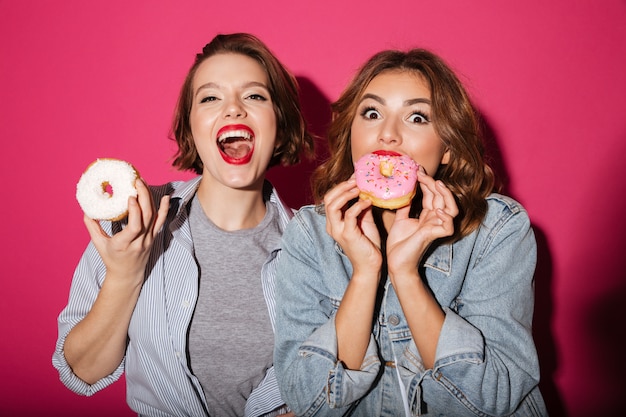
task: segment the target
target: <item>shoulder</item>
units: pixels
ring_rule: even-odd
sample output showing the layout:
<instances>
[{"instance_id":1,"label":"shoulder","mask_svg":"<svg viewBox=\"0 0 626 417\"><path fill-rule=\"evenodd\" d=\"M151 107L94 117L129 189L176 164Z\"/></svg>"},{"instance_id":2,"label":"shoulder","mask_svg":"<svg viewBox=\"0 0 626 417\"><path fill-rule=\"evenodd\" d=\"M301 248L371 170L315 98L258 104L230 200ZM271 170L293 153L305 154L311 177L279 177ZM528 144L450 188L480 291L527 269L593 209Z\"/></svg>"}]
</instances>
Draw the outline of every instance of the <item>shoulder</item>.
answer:
<instances>
[{"instance_id":1,"label":"shoulder","mask_svg":"<svg viewBox=\"0 0 626 417\"><path fill-rule=\"evenodd\" d=\"M280 196L278 192L274 186L267 180L265 180L263 191L264 201L274 204L278 211L281 222L283 226L286 225L293 216L295 212L295 210L289 207Z\"/></svg>"},{"instance_id":2,"label":"shoulder","mask_svg":"<svg viewBox=\"0 0 626 417\"><path fill-rule=\"evenodd\" d=\"M483 226L492 227L496 227L512 221L515 223L530 225L530 220L526 209L516 200L508 196L496 193L492 193L486 198L487 204L487 212L483 221Z\"/></svg>"},{"instance_id":3,"label":"shoulder","mask_svg":"<svg viewBox=\"0 0 626 417\"><path fill-rule=\"evenodd\" d=\"M289 223L285 231L285 239L292 240L298 240L305 239L311 241L317 241L324 240L329 237L325 230L326 224L325 216L320 212L318 207L313 205L306 205L296 211L293 218Z\"/></svg>"},{"instance_id":4,"label":"shoulder","mask_svg":"<svg viewBox=\"0 0 626 417\"><path fill-rule=\"evenodd\" d=\"M535 241L533 229L527 212L523 206L517 201L509 196L494 193L486 198L488 206L487 212L479 228L471 234L468 240L477 240L471 245L477 248L482 248L481 252L486 252L496 248L509 247L516 247L527 244L533 246L535 245Z\"/></svg>"},{"instance_id":5,"label":"shoulder","mask_svg":"<svg viewBox=\"0 0 626 417\"><path fill-rule=\"evenodd\" d=\"M297 210L294 217L294 223L302 227L313 228L311 229L318 228L322 225L325 230L326 219L323 213L323 208L320 208L320 206L310 205L306 205Z\"/></svg>"},{"instance_id":6,"label":"shoulder","mask_svg":"<svg viewBox=\"0 0 626 417\"><path fill-rule=\"evenodd\" d=\"M199 183L201 178L202 177L198 176L186 181L174 181L159 185L150 185L149 187L155 197L170 194L173 198L177 197L185 199L189 195L193 195L197 189Z\"/></svg>"}]
</instances>

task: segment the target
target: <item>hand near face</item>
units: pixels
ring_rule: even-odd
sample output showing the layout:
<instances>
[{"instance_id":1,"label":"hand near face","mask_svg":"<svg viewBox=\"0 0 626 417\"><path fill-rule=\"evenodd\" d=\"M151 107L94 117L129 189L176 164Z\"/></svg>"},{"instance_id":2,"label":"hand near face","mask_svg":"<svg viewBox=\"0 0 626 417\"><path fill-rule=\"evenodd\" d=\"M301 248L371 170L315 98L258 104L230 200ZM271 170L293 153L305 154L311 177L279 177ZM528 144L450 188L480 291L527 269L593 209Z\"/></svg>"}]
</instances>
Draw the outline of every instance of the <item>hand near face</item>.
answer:
<instances>
[{"instance_id":1,"label":"hand near face","mask_svg":"<svg viewBox=\"0 0 626 417\"><path fill-rule=\"evenodd\" d=\"M388 267L391 274L399 276L408 273L415 273L416 267L430 244L436 239L451 236L454 232L453 220L458 214L458 208L452 192L440 181L433 179L421 170L418 174L418 182L423 195L422 202L422 211L417 219L409 217L410 206L397 210L395 220L390 230L387 242Z\"/></svg>"},{"instance_id":2,"label":"hand near face","mask_svg":"<svg viewBox=\"0 0 626 417\"><path fill-rule=\"evenodd\" d=\"M164 196L161 201L160 207L157 213L151 194L143 180L139 179L135 183L138 193L137 198L129 198L129 205L128 224L123 230L111 237L103 231L98 221L89 218L85 216L84 221L91 238L94 244L107 268L107 277L122 277L126 276L143 277L144 271L154 239L164 222L169 208L169 196Z\"/></svg>"},{"instance_id":3,"label":"hand near face","mask_svg":"<svg viewBox=\"0 0 626 417\"><path fill-rule=\"evenodd\" d=\"M349 201L358 198L359 193L354 176L349 179L337 185L325 195L324 202L326 213L326 231L341 247L350 260L356 273L359 269L368 270L379 270L382 264L382 256L380 251L381 243L380 235L372 215L371 201L358 199L352 206L347 207Z\"/></svg>"}]
</instances>

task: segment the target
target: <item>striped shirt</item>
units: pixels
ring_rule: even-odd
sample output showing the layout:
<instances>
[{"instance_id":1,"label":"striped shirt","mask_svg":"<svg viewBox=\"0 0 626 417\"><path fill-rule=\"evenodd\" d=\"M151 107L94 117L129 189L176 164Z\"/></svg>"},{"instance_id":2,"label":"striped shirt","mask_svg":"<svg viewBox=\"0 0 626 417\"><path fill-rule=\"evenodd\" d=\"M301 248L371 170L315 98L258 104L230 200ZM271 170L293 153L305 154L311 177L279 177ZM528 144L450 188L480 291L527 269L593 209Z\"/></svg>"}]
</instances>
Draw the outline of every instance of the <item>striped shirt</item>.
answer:
<instances>
[{"instance_id":1,"label":"striped shirt","mask_svg":"<svg viewBox=\"0 0 626 417\"><path fill-rule=\"evenodd\" d=\"M130 407L140 415L160 417L181 416L191 417L208 416L205 398L201 385L190 369L187 356L187 334L198 295L198 268L194 255L188 215L188 204L196 192L201 176L186 182L175 182L151 188L156 203L166 194L171 194L170 208L166 222L154 243L146 270L146 279L137 302L128 330L129 341L124 359L113 373L91 385L84 382L74 374L65 359L63 351L65 339L70 330L86 316L96 299L105 277L106 268L93 244L89 243L74 273L68 303L58 317L58 338L52 360L62 382L71 390L79 394L89 396L115 382L125 372L127 384L127 401ZM272 366L257 388L252 391L246 405L245 416L274 416L286 409L277 410L283 405ZM275 247L260 273L264 295L273 329L275 313L274 286L275 268L280 255L280 247ZM282 232L293 214L280 198L270 184L266 183L264 197L278 209ZM121 223L102 222L104 230L111 234L121 230Z\"/></svg>"}]
</instances>

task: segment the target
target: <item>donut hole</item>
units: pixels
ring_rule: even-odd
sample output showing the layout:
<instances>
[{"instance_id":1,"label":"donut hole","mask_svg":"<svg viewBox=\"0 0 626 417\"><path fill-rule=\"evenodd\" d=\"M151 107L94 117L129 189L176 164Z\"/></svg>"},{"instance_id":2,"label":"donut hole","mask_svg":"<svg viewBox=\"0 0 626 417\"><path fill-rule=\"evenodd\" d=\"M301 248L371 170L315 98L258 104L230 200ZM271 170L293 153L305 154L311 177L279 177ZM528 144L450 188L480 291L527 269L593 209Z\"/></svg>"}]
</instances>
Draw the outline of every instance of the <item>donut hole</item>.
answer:
<instances>
[{"instance_id":1,"label":"donut hole","mask_svg":"<svg viewBox=\"0 0 626 417\"><path fill-rule=\"evenodd\" d=\"M392 177L394 169L395 168L392 162L384 160L383 160L381 161L380 162L379 168L381 175L382 175L387 178Z\"/></svg>"},{"instance_id":2,"label":"donut hole","mask_svg":"<svg viewBox=\"0 0 626 417\"><path fill-rule=\"evenodd\" d=\"M101 184L103 193L107 194L110 197L108 198L112 198L114 193L113 187L111 185L108 181L106 181Z\"/></svg>"}]
</instances>

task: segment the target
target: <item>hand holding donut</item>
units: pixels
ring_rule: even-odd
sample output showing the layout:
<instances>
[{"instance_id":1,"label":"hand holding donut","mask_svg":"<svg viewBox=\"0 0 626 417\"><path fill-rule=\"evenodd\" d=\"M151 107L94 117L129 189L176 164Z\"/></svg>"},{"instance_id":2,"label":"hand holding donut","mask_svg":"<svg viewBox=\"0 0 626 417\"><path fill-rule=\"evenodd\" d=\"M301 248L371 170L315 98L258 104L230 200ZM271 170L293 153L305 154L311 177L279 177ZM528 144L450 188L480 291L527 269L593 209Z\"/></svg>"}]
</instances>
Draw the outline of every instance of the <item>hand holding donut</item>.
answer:
<instances>
[{"instance_id":1,"label":"hand holding donut","mask_svg":"<svg viewBox=\"0 0 626 417\"><path fill-rule=\"evenodd\" d=\"M169 207L169 196L163 196L157 213L151 194L143 180L139 178L136 169L130 164L124 161L112 159L97 159L82 175L77 186L77 198L85 213L84 221L93 242L107 268L107 278L119 276L132 276L142 279L154 238L164 223ZM98 219L118 220L128 215L128 222L124 229L110 237L102 228Z\"/></svg>"},{"instance_id":2,"label":"hand holding donut","mask_svg":"<svg viewBox=\"0 0 626 417\"><path fill-rule=\"evenodd\" d=\"M128 222L125 228L111 237L104 232L98 221L92 219L85 215L84 221L91 238L94 244L107 268L107 279L111 276L128 276L143 277L144 271L154 239L164 222L169 208L169 196L164 196L157 211L150 192L142 179L137 179L135 185L138 193L137 197L130 197L128 201Z\"/></svg>"},{"instance_id":3,"label":"hand holding donut","mask_svg":"<svg viewBox=\"0 0 626 417\"><path fill-rule=\"evenodd\" d=\"M405 207L396 211L396 216L387 240L387 257L389 270L392 275L401 275L405 273L415 273L416 266L431 243L436 239L451 236L454 232L453 220L458 213L458 208L452 192L445 185L442 181L436 180L426 174L421 166L418 173L418 181L422 194L422 211L417 219L409 217L410 206Z\"/></svg>"},{"instance_id":4,"label":"hand holding donut","mask_svg":"<svg viewBox=\"0 0 626 417\"><path fill-rule=\"evenodd\" d=\"M326 215L326 231L341 247L350 260L355 270L362 268L366 270L379 270L382 264L382 256L380 252L381 242L380 236L372 215L371 206L371 201L359 199L352 206L347 207L349 201L358 197L360 191L357 187L355 177L349 179L335 186L324 196L324 203Z\"/></svg>"}]
</instances>

